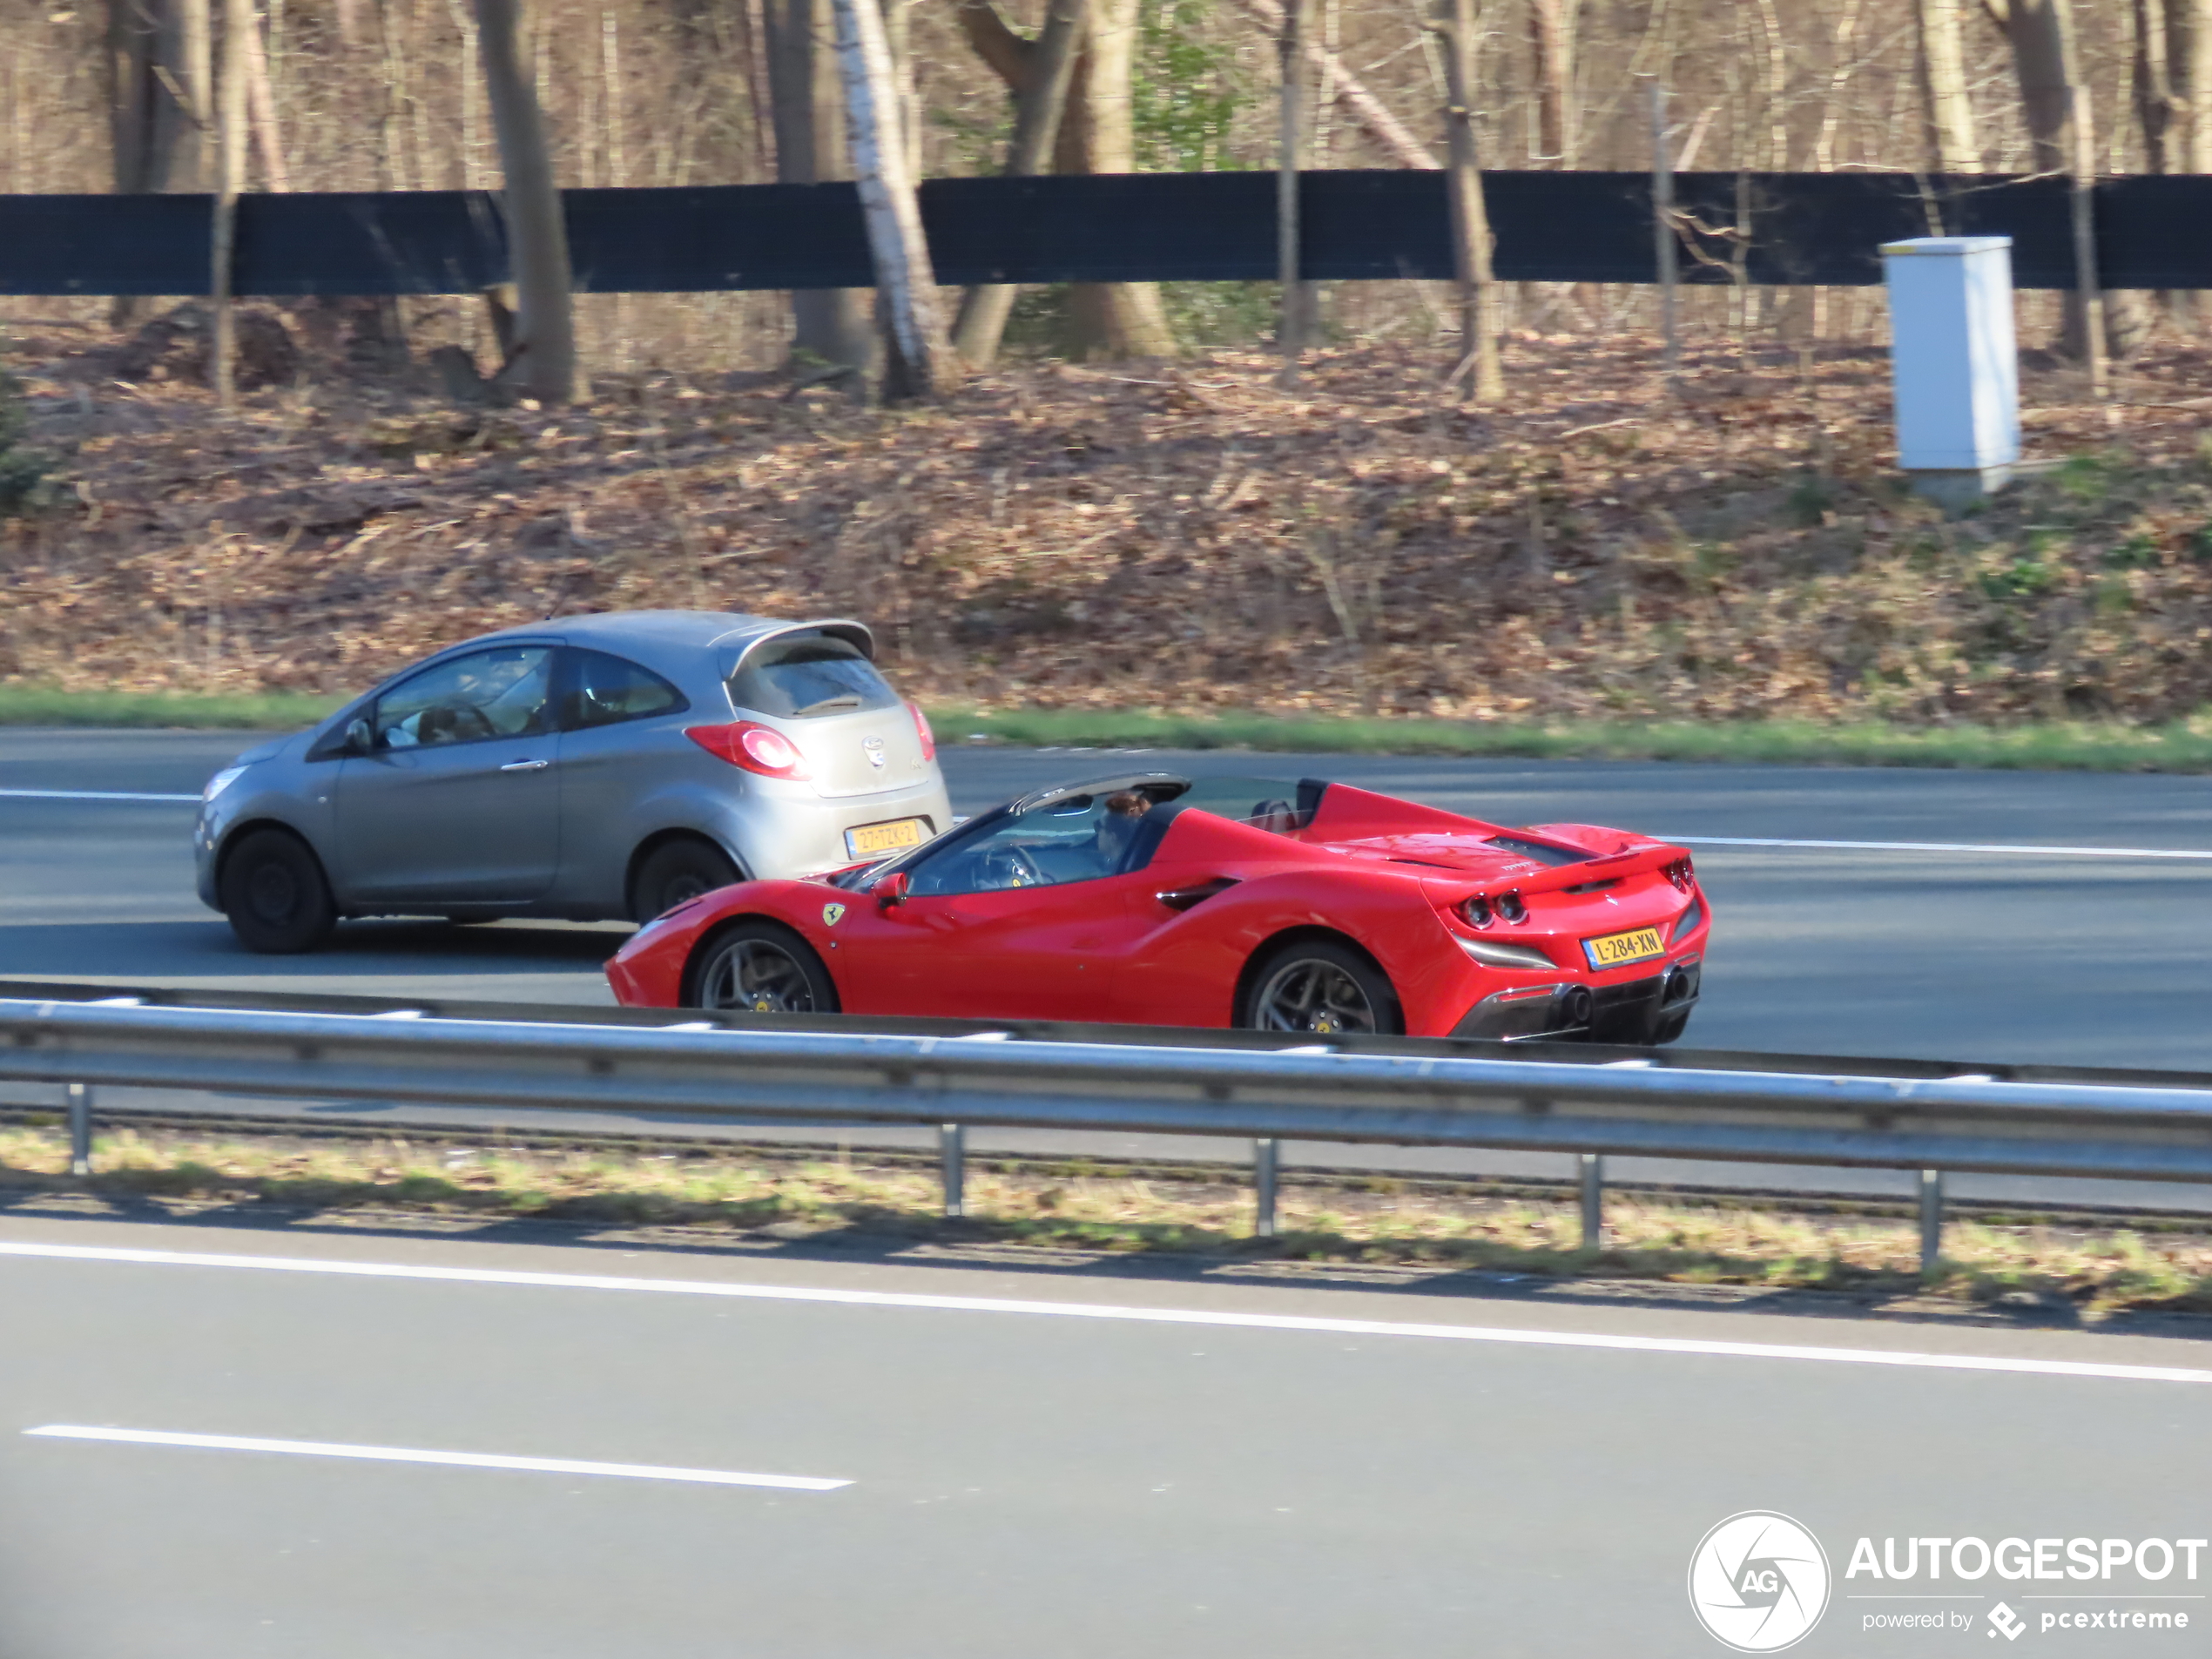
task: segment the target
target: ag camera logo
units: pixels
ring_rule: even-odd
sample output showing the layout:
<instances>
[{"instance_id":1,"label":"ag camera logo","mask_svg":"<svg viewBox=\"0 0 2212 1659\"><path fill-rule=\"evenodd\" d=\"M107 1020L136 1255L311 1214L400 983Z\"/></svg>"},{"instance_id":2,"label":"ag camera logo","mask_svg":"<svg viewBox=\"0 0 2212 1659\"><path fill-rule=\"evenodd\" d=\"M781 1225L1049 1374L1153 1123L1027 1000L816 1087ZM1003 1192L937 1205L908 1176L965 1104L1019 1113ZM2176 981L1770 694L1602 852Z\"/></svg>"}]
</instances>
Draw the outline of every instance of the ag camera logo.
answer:
<instances>
[{"instance_id":1,"label":"ag camera logo","mask_svg":"<svg viewBox=\"0 0 2212 1659\"><path fill-rule=\"evenodd\" d=\"M1746 1511L1727 1518L1711 1528L1696 1548L1689 1571L1689 1592L1693 1611L1708 1633L1728 1648L1744 1653L1773 1653L1790 1648L1811 1631L1825 1609L1831 1593L1831 1570L1824 1550L1808 1529L1789 1517L1773 1512Z\"/></svg>"}]
</instances>

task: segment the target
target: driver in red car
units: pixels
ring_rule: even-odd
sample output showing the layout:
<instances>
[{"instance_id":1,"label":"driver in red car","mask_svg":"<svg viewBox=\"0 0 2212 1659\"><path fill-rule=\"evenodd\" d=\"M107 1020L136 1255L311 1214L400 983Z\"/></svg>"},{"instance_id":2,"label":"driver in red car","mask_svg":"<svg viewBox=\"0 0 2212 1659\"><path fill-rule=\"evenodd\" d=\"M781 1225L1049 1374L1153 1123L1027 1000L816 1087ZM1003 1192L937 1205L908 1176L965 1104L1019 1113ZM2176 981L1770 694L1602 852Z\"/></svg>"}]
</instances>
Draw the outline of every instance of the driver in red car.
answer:
<instances>
[{"instance_id":1,"label":"driver in red car","mask_svg":"<svg viewBox=\"0 0 2212 1659\"><path fill-rule=\"evenodd\" d=\"M1121 791L1109 796L1095 833L1096 850L1102 874L1117 873L1142 817L1153 806L1150 796L1137 791Z\"/></svg>"}]
</instances>

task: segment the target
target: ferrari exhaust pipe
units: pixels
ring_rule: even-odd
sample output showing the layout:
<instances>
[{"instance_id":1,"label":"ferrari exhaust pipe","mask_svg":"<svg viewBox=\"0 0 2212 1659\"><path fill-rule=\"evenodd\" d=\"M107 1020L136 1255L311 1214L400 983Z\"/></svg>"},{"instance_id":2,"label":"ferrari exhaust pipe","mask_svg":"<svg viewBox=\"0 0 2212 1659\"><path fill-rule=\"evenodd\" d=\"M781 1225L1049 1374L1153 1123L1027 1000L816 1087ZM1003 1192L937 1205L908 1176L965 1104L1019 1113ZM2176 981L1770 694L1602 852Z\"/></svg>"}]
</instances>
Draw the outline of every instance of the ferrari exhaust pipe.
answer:
<instances>
[{"instance_id":1,"label":"ferrari exhaust pipe","mask_svg":"<svg viewBox=\"0 0 2212 1659\"><path fill-rule=\"evenodd\" d=\"M1573 986L1565 989L1560 998L1557 1012L1560 1028L1563 1029L1585 1028L1592 1023L1595 1007L1593 994L1586 986Z\"/></svg>"}]
</instances>

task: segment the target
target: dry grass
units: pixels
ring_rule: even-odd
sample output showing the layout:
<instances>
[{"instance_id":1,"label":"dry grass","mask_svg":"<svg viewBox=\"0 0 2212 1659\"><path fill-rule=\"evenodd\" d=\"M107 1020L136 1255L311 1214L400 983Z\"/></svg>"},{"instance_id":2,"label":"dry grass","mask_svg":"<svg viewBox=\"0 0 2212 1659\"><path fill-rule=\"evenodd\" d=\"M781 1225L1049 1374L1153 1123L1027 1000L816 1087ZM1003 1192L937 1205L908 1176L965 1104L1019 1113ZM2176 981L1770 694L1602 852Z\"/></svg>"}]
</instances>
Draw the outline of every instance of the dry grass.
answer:
<instances>
[{"instance_id":1,"label":"dry grass","mask_svg":"<svg viewBox=\"0 0 2212 1659\"><path fill-rule=\"evenodd\" d=\"M586 408L458 413L421 395L330 379L259 394L236 425L214 423L198 386L118 383L98 351L20 353L62 503L0 529L0 683L245 694L354 689L428 650L488 629L579 610L664 605L862 615L881 631L894 676L927 701L974 708L1411 716L1463 723L1649 719L2020 723L2068 717L2137 723L2189 720L2212 699L2212 473L2198 446L2205 415L2178 395L2204 374L2203 351L2178 346L2134 368L2110 424L2055 370L2029 380L2031 447L2067 464L1974 518L1952 524L1895 485L1882 362L1871 355L1748 364L1719 347L1695 352L1681 399L1662 396L1645 341L1557 337L1516 343L1510 407L1478 412L1440 400L1427 352L1377 345L1323 353L1294 395L1274 386L1271 358L1228 352L1163 368L1020 368L974 381L942 409L873 413L761 376L611 381Z\"/></svg>"},{"instance_id":2,"label":"dry grass","mask_svg":"<svg viewBox=\"0 0 2212 1659\"><path fill-rule=\"evenodd\" d=\"M1917 1232L1903 1220L1614 1198L1607 1206L1608 1249L1582 1251L1574 1206L1467 1190L1446 1192L1381 1178L1337 1186L1292 1182L1283 1190L1278 1239L1253 1240L1250 1190L1211 1179L971 1163L967 1222L943 1222L934 1175L917 1163L745 1150L676 1155L456 1148L386 1139L211 1138L175 1132L121 1130L98 1143L92 1191L327 1211L370 1206L491 1218L516 1217L803 1235L992 1238L1084 1251L1213 1254L1674 1282L1934 1294L1967 1303L2025 1295L2093 1313L2124 1308L2212 1312L2212 1236L1954 1222L1941 1266L1924 1280L1917 1269ZM70 1189L64 1138L52 1128L0 1129L0 1189Z\"/></svg>"}]
</instances>

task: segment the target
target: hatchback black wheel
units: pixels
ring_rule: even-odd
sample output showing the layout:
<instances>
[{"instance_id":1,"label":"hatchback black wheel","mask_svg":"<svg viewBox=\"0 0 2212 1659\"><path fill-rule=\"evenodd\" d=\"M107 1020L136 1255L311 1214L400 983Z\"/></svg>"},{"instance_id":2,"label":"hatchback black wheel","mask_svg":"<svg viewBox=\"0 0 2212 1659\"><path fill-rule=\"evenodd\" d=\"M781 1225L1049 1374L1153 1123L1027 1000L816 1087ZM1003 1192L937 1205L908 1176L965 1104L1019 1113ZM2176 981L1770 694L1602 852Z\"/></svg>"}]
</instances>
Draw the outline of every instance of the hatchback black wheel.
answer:
<instances>
[{"instance_id":1,"label":"hatchback black wheel","mask_svg":"<svg viewBox=\"0 0 2212 1659\"><path fill-rule=\"evenodd\" d=\"M645 857L638 870L632 888L632 918L642 926L680 904L741 880L732 860L717 847L704 840L688 838L664 843Z\"/></svg>"},{"instance_id":2,"label":"hatchback black wheel","mask_svg":"<svg viewBox=\"0 0 2212 1659\"><path fill-rule=\"evenodd\" d=\"M708 1010L767 1014L837 1013L840 1007L834 986L819 954L795 934L773 923L745 921L712 935L701 954L691 979L690 1005Z\"/></svg>"},{"instance_id":3,"label":"hatchback black wheel","mask_svg":"<svg viewBox=\"0 0 2212 1659\"><path fill-rule=\"evenodd\" d=\"M337 919L327 880L314 853L298 838L281 830L264 829L250 833L228 855L224 862L218 896L236 936L249 950L263 954L296 954L314 948L328 940Z\"/></svg>"},{"instance_id":4,"label":"hatchback black wheel","mask_svg":"<svg viewBox=\"0 0 2212 1659\"><path fill-rule=\"evenodd\" d=\"M1318 940L1290 944L1270 954L1252 977L1238 1023L1249 1028L1327 1035L1357 1033L1401 1033L1404 1023L1398 1000L1386 977L1366 957L1342 945Z\"/></svg>"}]
</instances>

